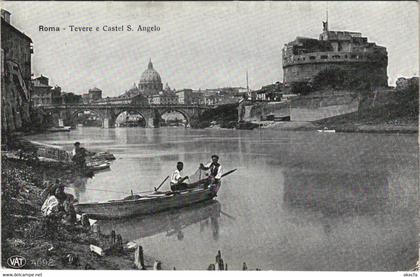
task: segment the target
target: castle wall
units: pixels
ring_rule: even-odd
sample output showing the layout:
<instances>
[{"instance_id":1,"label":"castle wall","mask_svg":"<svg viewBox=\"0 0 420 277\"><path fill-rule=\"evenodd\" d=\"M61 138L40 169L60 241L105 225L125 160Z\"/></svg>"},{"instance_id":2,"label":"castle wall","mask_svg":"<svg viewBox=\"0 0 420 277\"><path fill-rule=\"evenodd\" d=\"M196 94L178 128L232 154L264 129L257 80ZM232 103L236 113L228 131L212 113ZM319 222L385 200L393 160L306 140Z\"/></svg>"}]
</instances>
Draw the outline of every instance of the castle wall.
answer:
<instances>
[{"instance_id":1,"label":"castle wall","mask_svg":"<svg viewBox=\"0 0 420 277\"><path fill-rule=\"evenodd\" d=\"M291 101L291 103L258 103L251 105L245 106L245 111L243 120L248 121L258 121L270 114L278 117L289 116L291 117L291 121L299 122L300 121L312 121L335 116L354 112L359 109L359 99L351 94L346 94L342 95L333 95L314 97L300 97Z\"/></svg>"},{"instance_id":2,"label":"castle wall","mask_svg":"<svg viewBox=\"0 0 420 277\"><path fill-rule=\"evenodd\" d=\"M361 73L370 76L372 80L376 80L375 83L378 86L387 86L387 71L386 66L365 62L355 62L357 63L349 62L326 62L324 63L309 63L293 64L284 68L284 82L289 84L296 82L305 82L309 81L321 71L325 69L333 67L338 68L345 71Z\"/></svg>"},{"instance_id":3,"label":"castle wall","mask_svg":"<svg viewBox=\"0 0 420 277\"><path fill-rule=\"evenodd\" d=\"M261 118L265 117L268 115L273 115L277 117L288 116L289 116L290 112L288 103L273 103L267 102L269 103L259 103L252 105L247 106L243 107L245 108L243 120L248 121L257 121L261 120Z\"/></svg>"},{"instance_id":4,"label":"castle wall","mask_svg":"<svg viewBox=\"0 0 420 277\"><path fill-rule=\"evenodd\" d=\"M319 91L318 94L310 96L302 96L291 99L291 102L273 103L256 103L245 106L243 121L259 121L263 117L272 114L276 116L286 116L290 115L292 121L297 122L301 121L308 122L345 114L355 112L359 110L367 110L376 107L397 103L398 95L393 89L380 89L367 94L360 95L357 91L346 91L342 90L338 91Z\"/></svg>"}]
</instances>

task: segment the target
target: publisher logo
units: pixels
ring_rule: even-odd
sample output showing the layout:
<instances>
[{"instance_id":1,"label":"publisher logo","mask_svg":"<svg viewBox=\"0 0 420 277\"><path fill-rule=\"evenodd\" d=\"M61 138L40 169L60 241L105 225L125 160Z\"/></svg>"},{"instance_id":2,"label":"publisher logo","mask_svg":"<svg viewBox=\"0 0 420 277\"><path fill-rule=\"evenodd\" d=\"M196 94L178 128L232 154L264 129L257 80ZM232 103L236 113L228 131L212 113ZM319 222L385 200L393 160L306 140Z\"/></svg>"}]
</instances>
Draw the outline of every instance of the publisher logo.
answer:
<instances>
[{"instance_id":1,"label":"publisher logo","mask_svg":"<svg viewBox=\"0 0 420 277\"><path fill-rule=\"evenodd\" d=\"M15 268L21 268L25 266L26 264L26 258L23 257L18 255L14 255L16 256L12 256L7 259L7 263L10 267Z\"/></svg>"}]
</instances>

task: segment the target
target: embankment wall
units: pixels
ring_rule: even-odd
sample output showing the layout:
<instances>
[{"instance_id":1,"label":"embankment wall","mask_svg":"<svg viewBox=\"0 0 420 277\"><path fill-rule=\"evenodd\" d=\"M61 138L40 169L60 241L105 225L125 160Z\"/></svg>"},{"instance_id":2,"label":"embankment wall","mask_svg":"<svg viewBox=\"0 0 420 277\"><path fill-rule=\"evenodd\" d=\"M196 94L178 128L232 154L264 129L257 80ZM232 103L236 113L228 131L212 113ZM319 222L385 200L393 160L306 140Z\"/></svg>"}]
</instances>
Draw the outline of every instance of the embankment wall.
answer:
<instances>
[{"instance_id":1,"label":"embankment wall","mask_svg":"<svg viewBox=\"0 0 420 277\"><path fill-rule=\"evenodd\" d=\"M394 89L384 89L371 92L373 93L364 94L354 91L333 91L329 90L317 92L309 96L302 96L294 98L287 102L276 102L254 103L245 107L244 121L258 121L267 115L282 116L286 116L290 115L292 121L314 121L326 118L354 112L360 109L369 109L373 107L382 106L395 102L396 97Z\"/></svg>"}]
</instances>

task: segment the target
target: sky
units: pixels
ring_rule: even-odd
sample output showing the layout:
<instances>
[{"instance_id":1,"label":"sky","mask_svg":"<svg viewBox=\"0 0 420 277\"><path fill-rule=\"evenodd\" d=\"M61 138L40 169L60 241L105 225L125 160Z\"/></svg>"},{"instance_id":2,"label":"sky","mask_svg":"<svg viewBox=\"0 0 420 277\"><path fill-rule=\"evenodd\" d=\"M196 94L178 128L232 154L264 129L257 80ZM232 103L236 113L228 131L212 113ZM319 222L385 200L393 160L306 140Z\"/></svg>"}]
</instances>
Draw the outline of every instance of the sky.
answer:
<instances>
[{"instance_id":1,"label":"sky","mask_svg":"<svg viewBox=\"0 0 420 277\"><path fill-rule=\"evenodd\" d=\"M389 85L395 85L396 78L418 76L418 33L418 2L406 2L280 2L71 2L2 2L1 7L11 12L11 24L32 38L34 49L32 60L32 70L35 76L42 74L50 78L50 85L59 85L63 90L78 93L86 93L90 88L97 87L103 90L103 96L118 96L138 82L150 58L164 83L168 83L171 88L180 89L186 88L199 89L238 86L246 87L246 72L248 71L250 89L257 89L264 85L283 80L282 59L282 47L299 36L318 38L322 30L322 22L326 17L328 7L329 30L359 31L371 41L387 48L389 61L388 68ZM93 27L93 32L71 32L69 25ZM160 31L151 32L137 31L138 26L158 26ZM102 30L106 26L124 26L124 31L116 32ZM47 27L60 27L60 31L54 32L39 31L39 25ZM136 30L127 32L127 25L131 25Z\"/></svg>"}]
</instances>

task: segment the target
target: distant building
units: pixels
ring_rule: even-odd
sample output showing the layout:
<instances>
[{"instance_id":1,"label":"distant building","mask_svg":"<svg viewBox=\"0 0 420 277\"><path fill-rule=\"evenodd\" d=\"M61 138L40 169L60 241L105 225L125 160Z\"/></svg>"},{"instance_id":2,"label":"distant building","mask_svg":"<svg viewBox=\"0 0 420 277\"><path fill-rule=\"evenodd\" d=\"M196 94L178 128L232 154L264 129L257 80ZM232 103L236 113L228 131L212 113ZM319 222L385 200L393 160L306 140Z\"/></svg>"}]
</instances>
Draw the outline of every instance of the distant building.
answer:
<instances>
[{"instance_id":1,"label":"distant building","mask_svg":"<svg viewBox=\"0 0 420 277\"><path fill-rule=\"evenodd\" d=\"M62 96L61 87L57 86L55 86L55 87L51 89L52 103L54 105L58 105L62 104L63 101Z\"/></svg>"},{"instance_id":2,"label":"distant building","mask_svg":"<svg viewBox=\"0 0 420 277\"><path fill-rule=\"evenodd\" d=\"M144 104L143 99L146 98L149 104L156 105L175 105L179 103L178 101L179 97L174 90L172 90L167 83L164 89L161 78L159 73L154 69L152 61L150 60L147 68L142 74L139 81L138 86L134 83L133 87L123 93L120 97L126 101L131 103L129 99L136 97L141 96L141 101L139 97L135 102ZM117 101L115 98L113 101Z\"/></svg>"},{"instance_id":3,"label":"distant building","mask_svg":"<svg viewBox=\"0 0 420 277\"><path fill-rule=\"evenodd\" d=\"M197 90L187 89L184 89L176 91L176 93L178 97L179 104L190 105L204 105L208 103L208 105L212 105L217 102L215 94L216 96L218 92L219 91L211 90Z\"/></svg>"},{"instance_id":4,"label":"distant building","mask_svg":"<svg viewBox=\"0 0 420 277\"><path fill-rule=\"evenodd\" d=\"M82 94L82 100L84 104L88 104L99 100L102 99L102 90L99 89L95 87L96 88L89 89L88 93Z\"/></svg>"},{"instance_id":5,"label":"distant building","mask_svg":"<svg viewBox=\"0 0 420 277\"><path fill-rule=\"evenodd\" d=\"M264 86L259 90L255 91L256 96L256 100L263 101L281 101L283 96L284 91L284 87L282 83L278 82L274 84Z\"/></svg>"},{"instance_id":6,"label":"distant building","mask_svg":"<svg viewBox=\"0 0 420 277\"><path fill-rule=\"evenodd\" d=\"M370 77L373 81L372 85L379 86L387 86L387 70L388 60L386 48L367 41L367 37L362 37L361 33L356 32L338 31L328 31L328 22L324 22L323 32L318 39L298 37L293 41L286 44L283 49L283 82L287 85L298 82L309 82L320 72L325 69L334 67L351 73L364 74Z\"/></svg>"},{"instance_id":7,"label":"distant building","mask_svg":"<svg viewBox=\"0 0 420 277\"><path fill-rule=\"evenodd\" d=\"M178 100L179 104L187 105L191 105L192 101L192 97L193 91L192 89L183 89L175 92L178 97Z\"/></svg>"},{"instance_id":8,"label":"distant building","mask_svg":"<svg viewBox=\"0 0 420 277\"><path fill-rule=\"evenodd\" d=\"M130 98L129 97L130 101L130 104L146 106L150 105L149 104L149 102L147 98L141 94L138 95Z\"/></svg>"},{"instance_id":9,"label":"distant building","mask_svg":"<svg viewBox=\"0 0 420 277\"><path fill-rule=\"evenodd\" d=\"M90 100L94 101L98 100L102 98L102 90L99 89L99 88L93 87L95 88L89 89L88 93L89 97Z\"/></svg>"},{"instance_id":10,"label":"distant building","mask_svg":"<svg viewBox=\"0 0 420 277\"><path fill-rule=\"evenodd\" d=\"M1 125L2 131L13 131L22 128L25 124L29 124L30 120L30 101L31 79L31 55L33 51L31 38L20 31L11 24L10 15L8 11L2 9L1 12L1 94Z\"/></svg>"},{"instance_id":11,"label":"distant building","mask_svg":"<svg viewBox=\"0 0 420 277\"><path fill-rule=\"evenodd\" d=\"M127 97L129 98L137 96L141 94L140 90L138 88L135 83L134 83L132 88L131 88L123 93L121 96L123 97Z\"/></svg>"},{"instance_id":12,"label":"distant building","mask_svg":"<svg viewBox=\"0 0 420 277\"><path fill-rule=\"evenodd\" d=\"M178 103L178 95L175 93L171 91L169 93L167 90L156 95L153 95L148 97L149 101L150 104L157 105L177 105Z\"/></svg>"},{"instance_id":13,"label":"distant building","mask_svg":"<svg viewBox=\"0 0 420 277\"><path fill-rule=\"evenodd\" d=\"M204 96L204 101L205 105L210 105L225 104L236 103L240 101L246 93L247 89L240 87L223 87L225 88L209 89L203 90Z\"/></svg>"},{"instance_id":14,"label":"distant building","mask_svg":"<svg viewBox=\"0 0 420 277\"><path fill-rule=\"evenodd\" d=\"M83 104L89 104L90 102L90 96L87 92L86 94L83 94L81 95Z\"/></svg>"},{"instance_id":15,"label":"distant building","mask_svg":"<svg viewBox=\"0 0 420 277\"><path fill-rule=\"evenodd\" d=\"M36 78L32 80L32 86L33 88L31 97L33 106L37 107L44 106L48 106L52 104L53 103L52 98L52 92L51 88L52 88L49 84L49 79L45 76L41 75L41 76Z\"/></svg>"},{"instance_id":16,"label":"distant building","mask_svg":"<svg viewBox=\"0 0 420 277\"><path fill-rule=\"evenodd\" d=\"M127 95L123 95L116 97L110 97L102 98L93 102L96 104L102 105L123 104L131 104L147 106L149 105L149 101L146 97L141 94L139 94L139 95L131 97L125 96Z\"/></svg>"},{"instance_id":17,"label":"distant building","mask_svg":"<svg viewBox=\"0 0 420 277\"><path fill-rule=\"evenodd\" d=\"M159 92L163 90L163 86L160 75L153 67L153 62L152 64L151 58L148 65L148 68L142 73L138 86L139 91L146 95L146 96L158 94Z\"/></svg>"},{"instance_id":18,"label":"distant building","mask_svg":"<svg viewBox=\"0 0 420 277\"><path fill-rule=\"evenodd\" d=\"M204 104L207 105L214 105L218 103L219 103L220 97L216 94L212 94L208 95L204 94Z\"/></svg>"},{"instance_id":19,"label":"distant building","mask_svg":"<svg viewBox=\"0 0 420 277\"><path fill-rule=\"evenodd\" d=\"M191 94L191 104L194 105L204 105L204 93L200 90L196 91L192 91L194 92Z\"/></svg>"},{"instance_id":20,"label":"distant building","mask_svg":"<svg viewBox=\"0 0 420 277\"><path fill-rule=\"evenodd\" d=\"M74 94L73 92L66 92L62 94L63 104L79 104L83 103L83 99L81 95Z\"/></svg>"}]
</instances>

